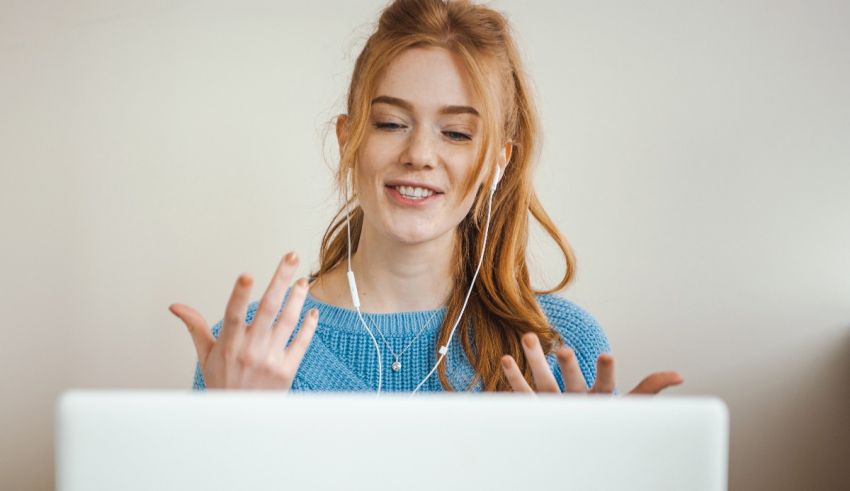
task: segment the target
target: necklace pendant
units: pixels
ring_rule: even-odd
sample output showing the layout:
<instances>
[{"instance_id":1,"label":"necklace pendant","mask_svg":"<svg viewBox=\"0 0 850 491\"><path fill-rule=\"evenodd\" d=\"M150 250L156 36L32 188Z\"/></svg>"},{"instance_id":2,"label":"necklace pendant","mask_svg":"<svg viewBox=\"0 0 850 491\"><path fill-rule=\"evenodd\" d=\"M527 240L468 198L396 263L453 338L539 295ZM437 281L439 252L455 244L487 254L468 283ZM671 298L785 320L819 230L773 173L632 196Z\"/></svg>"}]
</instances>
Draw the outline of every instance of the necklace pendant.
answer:
<instances>
[{"instance_id":1,"label":"necklace pendant","mask_svg":"<svg viewBox=\"0 0 850 491\"><path fill-rule=\"evenodd\" d=\"M396 360L392 365L391 367L394 372L399 372L401 369L401 365L400 361Z\"/></svg>"}]
</instances>

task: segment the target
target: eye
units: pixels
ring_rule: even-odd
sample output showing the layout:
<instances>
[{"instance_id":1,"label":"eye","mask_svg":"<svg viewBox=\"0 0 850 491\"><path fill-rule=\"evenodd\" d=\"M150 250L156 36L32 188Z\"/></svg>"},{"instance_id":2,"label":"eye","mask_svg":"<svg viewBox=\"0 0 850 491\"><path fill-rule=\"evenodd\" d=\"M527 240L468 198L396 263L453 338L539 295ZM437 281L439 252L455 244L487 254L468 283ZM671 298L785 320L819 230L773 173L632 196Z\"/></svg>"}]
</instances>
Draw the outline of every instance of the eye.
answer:
<instances>
[{"instance_id":1,"label":"eye","mask_svg":"<svg viewBox=\"0 0 850 491\"><path fill-rule=\"evenodd\" d=\"M453 131L445 131L444 134L453 140L460 141L468 141L472 139L471 136L464 133Z\"/></svg>"},{"instance_id":2,"label":"eye","mask_svg":"<svg viewBox=\"0 0 850 491\"><path fill-rule=\"evenodd\" d=\"M373 126L378 129L393 130L397 129L404 128L404 126L396 123L384 122L376 122Z\"/></svg>"}]
</instances>

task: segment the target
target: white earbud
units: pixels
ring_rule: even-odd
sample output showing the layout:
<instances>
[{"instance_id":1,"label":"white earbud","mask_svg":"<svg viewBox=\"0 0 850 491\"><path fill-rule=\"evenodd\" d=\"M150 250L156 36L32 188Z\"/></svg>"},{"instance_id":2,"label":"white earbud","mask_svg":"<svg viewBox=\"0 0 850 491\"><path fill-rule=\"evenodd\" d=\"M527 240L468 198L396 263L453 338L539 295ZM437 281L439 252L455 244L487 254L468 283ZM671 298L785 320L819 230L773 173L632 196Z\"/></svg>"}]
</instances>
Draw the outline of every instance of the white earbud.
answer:
<instances>
[{"instance_id":1,"label":"white earbud","mask_svg":"<svg viewBox=\"0 0 850 491\"><path fill-rule=\"evenodd\" d=\"M495 190L502 176L501 171L501 167L497 164L495 168L495 176L491 187L491 191Z\"/></svg>"}]
</instances>

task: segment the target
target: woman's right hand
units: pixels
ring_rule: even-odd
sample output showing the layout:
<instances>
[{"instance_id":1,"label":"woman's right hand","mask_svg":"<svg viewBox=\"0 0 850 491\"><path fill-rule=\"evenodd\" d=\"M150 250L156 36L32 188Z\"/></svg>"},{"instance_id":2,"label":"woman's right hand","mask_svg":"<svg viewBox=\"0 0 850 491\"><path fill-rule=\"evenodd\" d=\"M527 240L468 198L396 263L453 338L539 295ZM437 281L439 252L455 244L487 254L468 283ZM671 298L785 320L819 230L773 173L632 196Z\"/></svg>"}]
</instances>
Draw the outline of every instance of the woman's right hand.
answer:
<instances>
[{"instance_id":1,"label":"woman's right hand","mask_svg":"<svg viewBox=\"0 0 850 491\"><path fill-rule=\"evenodd\" d=\"M244 325L253 281L249 274L243 274L238 277L226 309L218 340L212 333L203 316L190 307L182 304L171 304L168 309L184 322L190 333L195 346L202 374L207 388L279 389L287 391L291 386L298 368L313 336L318 322L318 310L313 309L305 315L301 329L287 348L286 343L296 326L307 292L307 280L303 277L294 284L278 321L274 322L299 260L294 252L289 252L281 261L258 307L255 317L250 325Z\"/></svg>"}]
</instances>

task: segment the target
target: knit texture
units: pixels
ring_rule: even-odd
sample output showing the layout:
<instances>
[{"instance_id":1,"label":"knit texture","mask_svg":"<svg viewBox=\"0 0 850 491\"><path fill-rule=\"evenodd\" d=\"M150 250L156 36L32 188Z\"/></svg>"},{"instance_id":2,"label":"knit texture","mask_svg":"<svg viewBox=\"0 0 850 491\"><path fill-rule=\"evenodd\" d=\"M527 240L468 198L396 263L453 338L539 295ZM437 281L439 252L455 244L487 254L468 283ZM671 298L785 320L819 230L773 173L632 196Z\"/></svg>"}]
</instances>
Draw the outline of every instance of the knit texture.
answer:
<instances>
[{"instance_id":1,"label":"knit texture","mask_svg":"<svg viewBox=\"0 0 850 491\"><path fill-rule=\"evenodd\" d=\"M291 391L376 391L378 383L377 355L371 338L362 325L355 310L346 309L321 302L308 293L301 311L298 324L288 344L299 330L305 314L314 306L319 312L318 326L291 386ZM392 313L364 314L366 321L379 343L383 366L382 392L412 392L438 361L435 349L438 334L447 310L443 308L435 310ZM596 359L601 353L611 353L608 339L593 316L571 301L554 295L537 295L538 302L551 324L577 355L580 368L588 387L592 387L596 376ZM473 378L474 372L461 347L458 328L442 363L447 364L448 379L456 390L464 390ZM547 355L548 363L562 392L565 386L555 354ZM436 370L419 391L443 391ZM200 364L196 363L193 389L204 390L205 386ZM390 344L397 355L407 348L400 357L402 368L398 373L391 370L394 358L386 343ZM249 303L246 315L246 324L251 324L260 301ZM212 327L213 335L218 338L223 320ZM470 391L482 391L482 385L480 381ZM429 318L431 322L422 330Z\"/></svg>"}]
</instances>

